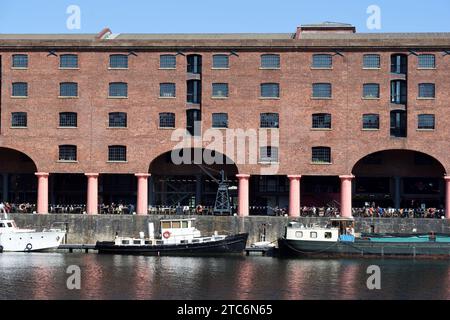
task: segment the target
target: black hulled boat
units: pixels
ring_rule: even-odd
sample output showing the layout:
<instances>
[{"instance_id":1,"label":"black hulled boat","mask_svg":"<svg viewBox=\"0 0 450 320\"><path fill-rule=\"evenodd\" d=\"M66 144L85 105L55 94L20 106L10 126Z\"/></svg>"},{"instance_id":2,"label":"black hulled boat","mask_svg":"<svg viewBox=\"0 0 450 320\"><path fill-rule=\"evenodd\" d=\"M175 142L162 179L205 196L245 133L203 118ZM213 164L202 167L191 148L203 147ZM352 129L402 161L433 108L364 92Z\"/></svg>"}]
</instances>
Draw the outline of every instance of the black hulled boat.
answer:
<instances>
[{"instance_id":1,"label":"black hulled boat","mask_svg":"<svg viewBox=\"0 0 450 320\"><path fill-rule=\"evenodd\" d=\"M96 244L96 249L101 254L151 255L179 256L184 255L192 256L199 255L211 255L240 254L244 251L247 243L248 233L232 235L220 235L216 232L210 236L201 236L200 231L196 229L193 225L195 219L179 219L161 220L161 238L154 238L154 228L153 223L149 223L149 238L144 238L142 231L140 238L121 237L117 236L114 241L98 241Z\"/></svg>"}]
</instances>

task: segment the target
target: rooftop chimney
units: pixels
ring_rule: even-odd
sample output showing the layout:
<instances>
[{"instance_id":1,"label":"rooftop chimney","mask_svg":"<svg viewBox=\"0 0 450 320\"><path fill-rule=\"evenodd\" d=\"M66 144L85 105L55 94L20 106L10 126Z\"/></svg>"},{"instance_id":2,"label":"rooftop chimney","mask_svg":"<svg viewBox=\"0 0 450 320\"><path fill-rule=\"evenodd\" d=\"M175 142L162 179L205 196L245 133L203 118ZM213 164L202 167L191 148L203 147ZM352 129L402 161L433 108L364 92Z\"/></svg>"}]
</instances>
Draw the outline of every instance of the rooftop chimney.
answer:
<instances>
[{"instance_id":1,"label":"rooftop chimney","mask_svg":"<svg viewBox=\"0 0 450 320\"><path fill-rule=\"evenodd\" d=\"M324 22L319 24L314 24L302 25L298 27L295 35L295 39L301 39L301 35L305 33L320 33L324 32L329 33L356 33L356 28L350 24L341 23L333 22Z\"/></svg>"},{"instance_id":2,"label":"rooftop chimney","mask_svg":"<svg viewBox=\"0 0 450 320\"><path fill-rule=\"evenodd\" d=\"M107 28L105 28L96 35L96 39L102 40L104 39L108 39L108 38L112 33L110 29L106 27Z\"/></svg>"}]
</instances>

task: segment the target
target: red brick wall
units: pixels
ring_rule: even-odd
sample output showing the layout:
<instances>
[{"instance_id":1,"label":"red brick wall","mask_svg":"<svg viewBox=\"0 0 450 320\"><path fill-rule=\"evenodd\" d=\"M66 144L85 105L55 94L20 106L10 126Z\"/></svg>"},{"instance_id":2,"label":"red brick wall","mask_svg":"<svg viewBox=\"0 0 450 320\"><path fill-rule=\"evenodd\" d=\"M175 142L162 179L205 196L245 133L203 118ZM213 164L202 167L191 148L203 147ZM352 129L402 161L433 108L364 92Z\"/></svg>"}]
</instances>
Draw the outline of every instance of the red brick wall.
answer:
<instances>
[{"instance_id":1,"label":"red brick wall","mask_svg":"<svg viewBox=\"0 0 450 320\"><path fill-rule=\"evenodd\" d=\"M450 57L443 57L440 51L435 51L437 70L417 70L417 57L409 55L408 86L408 138L390 138L390 80L396 77L390 75L390 52L369 52L382 54L381 70L362 70L363 51L343 51L344 57L334 56L332 70L311 70L312 51L281 51L281 70L260 70L260 56L264 51L238 51L239 57L230 56L230 70L211 70L212 54L225 52L195 52L203 55L202 94L203 129L210 128L212 112L228 112L229 128L258 129L260 112L278 112L280 116L280 166L278 174L329 175L349 174L357 161L366 155L377 151L391 149L405 149L421 151L438 159L448 171L450 167L449 142L449 127L450 83L448 79ZM170 141L172 130L158 129L159 112L175 112L177 128L184 128L186 123L186 57L177 55L177 70L159 70L159 55L167 52L137 52L138 56L129 56L129 70L108 70L110 52L79 52L79 70L59 70L59 57L49 56L47 51L29 51L29 70L11 70L11 55L16 52L0 52L2 59L1 128L0 145L24 152L34 160L39 171L52 172L73 172L128 173L147 172L151 161L176 144ZM311 150L312 146L327 146L332 148L332 165L311 165ZM327 131L311 131L311 114L323 112L332 113L332 129ZM78 146L78 163L58 163L58 148L59 144L73 144ZM312 87L313 82L329 82L333 84L333 100L312 100ZM108 145L122 144L127 146L127 164L107 163ZM278 100L259 100L259 85L264 82L279 82L281 94ZM128 113L128 129L108 129L108 112L123 111ZM417 131L417 116L420 112L436 114L436 130L429 132ZM59 82L78 81L79 99L59 99ZM128 99L108 99L108 82L128 82ZM59 112L73 111L78 113L78 129L58 129ZM418 100L417 85L422 82L436 82L436 100ZM380 131L362 131L362 117L363 113L380 113ZM379 100L362 100L362 87L363 83L380 83L381 96ZM11 83L18 81L29 82L29 97L25 99L11 99ZM28 111L28 129L10 129L11 115L14 111ZM215 82L229 82L229 99L211 99L211 85ZM159 99L159 86L160 82L176 82L176 99ZM260 165L238 165L240 173L260 174Z\"/></svg>"}]
</instances>

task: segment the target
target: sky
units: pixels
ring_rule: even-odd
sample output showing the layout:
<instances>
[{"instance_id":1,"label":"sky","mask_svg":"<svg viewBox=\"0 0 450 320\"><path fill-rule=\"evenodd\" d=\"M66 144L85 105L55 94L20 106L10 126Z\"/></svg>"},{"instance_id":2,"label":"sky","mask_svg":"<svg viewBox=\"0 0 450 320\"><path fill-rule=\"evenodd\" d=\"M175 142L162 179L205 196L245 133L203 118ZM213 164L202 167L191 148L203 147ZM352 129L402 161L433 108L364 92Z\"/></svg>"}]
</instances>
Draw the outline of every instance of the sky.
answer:
<instances>
[{"instance_id":1,"label":"sky","mask_svg":"<svg viewBox=\"0 0 450 320\"><path fill-rule=\"evenodd\" d=\"M358 32L450 32L450 0L428 0L424 1L410 0L240 0L68 0L0 0L0 33L97 33L105 27L109 27L113 33L234 33L257 32L280 33L295 32L297 25L327 21L351 23L357 27ZM373 18L374 11L366 12L370 6L379 8L378 24L367 24L368 19ZM67 13L67 8L72 5L78 6L80 12L79 20L73 18L74 11Z\"/></svg>"}]
</instances>

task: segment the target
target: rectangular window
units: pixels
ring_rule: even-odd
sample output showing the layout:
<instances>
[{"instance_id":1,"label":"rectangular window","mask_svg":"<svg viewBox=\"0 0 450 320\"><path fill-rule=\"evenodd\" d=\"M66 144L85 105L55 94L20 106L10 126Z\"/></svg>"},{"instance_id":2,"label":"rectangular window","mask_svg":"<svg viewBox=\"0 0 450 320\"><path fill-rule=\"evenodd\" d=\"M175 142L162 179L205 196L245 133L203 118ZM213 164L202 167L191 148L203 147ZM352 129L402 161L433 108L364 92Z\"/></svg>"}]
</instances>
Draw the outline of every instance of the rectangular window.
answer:
<instances>
[{"instance_id":1,"label":"rectangular window","mask_svg":"<svg viewBox=\"0 0 450 320\"><path fill-rule=\"evenodd\" d=\"M408 59L406 55L402 54L393 54L391 57L391 73L400 74L406 74L407 72L408 67L407 60Z\"/></svg>"},{"instance_id":2,"label":"rectangular window","mask_svg":"<svg viewBox=\"0 0 450 320\"><path fill-rule=\"evenodd\" d=\"M435 98L435 84L429 83L421 83L423 84L419 84L419 98Z\"/></svg>"},{"instance_id":3,"label":"rectangular window","mask_svg":"<svg viewBox=\"0 0 450 320\"><path fill-rule=\"evenodd\" d=\"M228 84L226 83L213 83L212 86L212 96L215 97L223 98L228 97Z\"/></svg>"},{"instance_id":4,"label":"rectangular window","mask_svg":"<svg viewBox=\"0 0 450 320\"><path fill-rule=\"evenodd\" d=\"M261 56L261 68L268 69L279 69L280 67L280 56L276 54L266 54Z\"/></svg>"},{"instance_id":5,"label":"rectangular window","mask_svg":"<svg viewBox=\"0 0 450 320\"><path fill-rule=\"evenodd\" d=\"M16 54L12 56L12 67L15 68L28 68L28 55L24 54Z\"/></svg>"},{"instance_id":6,"label":"rectangular window","mask_svg":"<svg viewBox=\"0 0 450 320\"><path fill-rule=\"evenodd\" d=\"M112 69L128 69L128 55L118 54L114 55L110 55L110 63L109 67Z\"/></svg>"},{"instance_id":7,"label":"rectangular window","mask_svg":"<svg viewBox=\"0 0 450 320\"><path fill-rule=\"evenodd\" d=\"M391 81L391 103L398 104L406 104L407 100L407 82L404 80L395 80Z\"/></svg>"},{"instance_id":8,"label":"rectangular window","mask_svg":"<svg viewBox=\"0 0 450 320\"><path fill-rule=\"evenodd\" d=\"M367 114L363 115L363 129L379 129L379 115L377 114Z\"/></svg>"},{"instance_id":9,"label":"rectangular window","mask_svg":"<svg viewBox=\"0 0 450 320\"><path fill-rule=\"evenodd\" d=\"M63 145L59 146L59 161L77 161L77 147L73 145Z\"/></svg>"},{"instance_id":10,"label":"rectangular window","mask_svg":"<svg viewBox=\"0 0 450 320\"><path fill-rule=\"evenodd\" d=\"M215 128L228 128L228 114L226 113L213 113L212 116L212 127Z\"/></svg>"},{"instance_id":11,"label":"rectangular window","mask_svg":"<svg viewBox=\"0 0 450 320\"><path fill-rule=\"evenodd\" d=\"M363 97L366 99L375 99L380 97L380 88L379 84L364 84L363 87Z\"/></svg>"},{"instance_id":12,"label":"rectangular window","mask_svg":"<svg viewBox=\"0 0 450 320\"><path fill-rule=\"evenodd\" d=\"M435 55L431 54L422 54L418 56L418 67L422 69L434 69L436 66Z\"/></svg>"},{"instance_id":13,"label":"rectangular window","mask_svg":"<svg viewBox=\"0 0 450 320\"><path fill-rule=\"evenodd\" d=\"M15 97L27 97L28 95L28 84L23 82L19 82L17 83L13 83L12 86L12 96Z\"/></svg>"},{"instance_id":14,"label":"rectangular window","mask_svg":"<svg viewBox=\"0 0 450 320\"><path fill-rule=\"evenodd\" d=\"M117 128L119 127L123 128L127 127L127 114L123 112L112 112L114 113L109 113L109 127L113 128Z\"/></svg>"},{"instance_id":15,"label":"rectangular window","mask_svg":"<svg viewBox=\"0 0 450 320\"><path fill-rule=\"evenodd\" d=\"M332 87L330 83L317 83L313 84L313 98L326 99L331 98L332 96Z\"/></svg>"},{"instance_id":16,"label":"rectangular window","mask_svg":"<svg viewBox=\"0 0 450 320\"><path fill-rule=\"evenodd\" d=\"M202 70L202 57L203 56L194 54L195 55L188 55L187 58L187 72L190 73L197 74L201 74Z\"/></svg>"},{"instance_id":17,"label":"rectangular window","mask_svg":"<svg viewBox=\"0 0 450 320\"><path fill-rule=\"evenodd\" d=\"M213 58L213 68L218 69L228 69L229 67L229 56L227 55L214 55Z\"/></svg>"},{"instance_id":18,"label":"rectangular window","mask_svg":"<svg viewBox=\"0 0 450 320\"><path fill-rule=\"evenodd\" d=\"M279 128L279 114L277 113L262 113L260 116L260 127L263 128Z\"/></svg>"},{"instance_id":19,"label":"rectangular window","mask_svg":"<svg viewBox=\"0 0 450 320\"><path fill-rule=\"evenodd\" d=\"M201 85L201 81L199 80L188 80L187 83L187 94L186 101L189 103L196 104L200 104L201 102L201 91L202 93Z\"/></svg>"},{"instance_id":20,"label":"rectangular window","mask_svg":"<svg viewBox=\"0 0 450 320\"><path fill-rule=\"evenodd\" d=\"M126 157L126 146L109 146L108 149L108 161L117 162L125 162L127 158Z\"/></svg>"},{"instance_id":21,"label":"rectangular window","mask_svg":"<svg viewBox=\"0 0 450 320\"><path fill-rule=\"evenodd\" d=\"M159 127L162 128L174 128L175 126L175 114L173 113L160 113L159 118L160 116Z\"/></svg>"},{"instance_id":22,"label":"rectangular window","mask_svg":"<svg viewBox=\"0 0 450 320\"><path fill-rule=\"evenodd\" d=\"M60 68L78 68L78 56L74 54L66 54L60 56Z\"/></svg>"},{"instance_id":23,"label":"rectangular window","mask_svg":"<svg viewBox=\"0 0 450 320\"><path fill-rule=\"evenodd\" d=\"M418 116L418 129L422 129L433 130L435 129L435 116L431 114L423 114Z\"/></svg>"},{"instance_id":24,"label":"rectangular window","mask_svg":"<svg viewBox=\"0 0 450 320\"><path fill-rule=\"evenodd\" d=\"M314 68L327 69L331 69L332 67L332 56L328 54L314 54L313 57L312 67Z\"/></svg>"},{"instance_id":25,"label":"rectangular window","mask_svg":"<svg viewBox=\"0 0 450 320\"><path fill-rule=\"evenodd\" d=\"M368 69L379 69L381 66L381 60L380 55L376 54L367 54L363 56L363 68Z\"/></svg>"},{"instance_id":26,"label":"rectangular window","mask_svg":"<svg viewBox=\"0 0 450 320\"><path fill-rule=\"evenodd\" d=\"M60 96L63 97L77 97L78 95L78 84L76 83L60 83Z\"/></svg>"},{"instance_id":27,"label":"rectangular window","mask_svg":"<svg viewBox=\"0 0 450 320\"><path fill-rule=\"evenodd\" d=\"M264 83L266 84L261 84L261 89L260 96L263 98L279 98L280 94L279 84L275 83Z\"/></svg>"},{"instance_id":28,"label":"rectangular window","mask_svg":"<svg viewBox=\"0 0 450 320\"><path fill-rule=\"evenodd\" d=\"M77 113L71 112L64 112L59 114L59 126L62 127L77 127Z\"/></svg>"},{"instance_id":29,"label":"rectangular window","mask_svg":"<svg viewBox=\"0 0 450 320\"><path fill-rule=\"evenodd\" d=\"M163 69L176 69L176 56L174 55L161 55L160 58L160 68Z\"/></svg>"},{"instance_id":30,"label":"rectangular window","mask_svg":"<svg viewBox=\"0 0 450 320\"><path fill-rule=\"evenodd\" d=\"M110 83L109 86L109 97L127 97L128 95L128 87L127 83Z\"/></svg>"},{"instance_id":31,"label":"rectangular window","mask_svg":"<svg viewBox=\"0 0 450 320\"><path fill-rule=\"evenodd\" d=\"M330 164L331 162L331 149L328 147L313 147L312 150L312 162L315 163L321 163Z\"/></svg>"},{"instance_id":32,"label":"rectangular window","mask_svg":"<svg viewBox=\"0 0 450 320\"><path fill-rule=\"evenodd\" d=\"M175 83L161 83L160 86L160 97L170 97L172 98L176 96L176 88Z\"/></svg>"},{"instance_id":33,"label":"rectangular window","mask_svg":"<svg viewBox=\"0 0 450 320\"><path fill-rule=\"evenodd\" d=\"M12 115L11 122L11 126L14 127L27 127L27 113L25 112L13 112Z\"/></svg>"},{"instance_id":34,"label":"rectangular window","mask_svg":"<svg viewBox=\"0 0 450 320\"><path fill-rule=\"evenodd\" d=\"M313 114L312 119L312 128L315 129L331 129L331 114L323 113L319 114Z\"/></svg>"},{"instance_id":35,"label":"rectangular window","mask_svg":"<svg viewBox=\"0 0 450 320\"><path fill-rule=\"evenodd\" d=\"M278 162L278 148L276 147L268 146L266 147L261 147L260 150L260 162Z\"/></svg>"}]
</instances>

